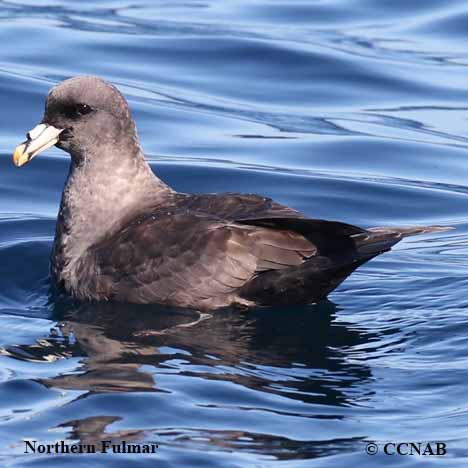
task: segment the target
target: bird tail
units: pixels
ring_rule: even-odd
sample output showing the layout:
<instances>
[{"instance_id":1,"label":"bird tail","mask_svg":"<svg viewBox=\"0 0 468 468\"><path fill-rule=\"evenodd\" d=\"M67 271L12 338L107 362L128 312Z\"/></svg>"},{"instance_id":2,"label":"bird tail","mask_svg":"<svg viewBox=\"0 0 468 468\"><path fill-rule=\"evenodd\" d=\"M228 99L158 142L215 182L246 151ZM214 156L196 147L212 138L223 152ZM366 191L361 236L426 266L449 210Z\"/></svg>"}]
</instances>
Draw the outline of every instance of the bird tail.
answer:
<instances>
[{"instance_id":1,"label":"bird tail","mask_svg":"<svg viewBox=\"0 0 468 468\"><path fill-rule=\"evenodd\" d=\"M374 227L367 230L376 233L383 232L390 233L394 232L400 236L401 238L416 235L429 233L436 232L443 232L455 229L449 226L410 226L408 227L389 228L381 227Z\"/></svg>"},{"instance_id":2,"label":"bird tail","mask_svg":"<svg viewBox=\"0 0 468 468\"><path fill-rule=\"evenodd\" d=\"M264 272L258 275L241 289L241 296L253 301L258 305L304 303L315 302L325 297L350 275L357 268L376 256L389 250L404 237L420 234L445 231L452 228L437 226L428 227L374 228L356 233L357 227L351 234L347 232L336 239L331 245L335 248L343 245L342 249L328 251L324 249L315 256L311 256L305 262L298 266ZM318 246L320 239L316 228L313 242ZM333 231L324 238L328 239L333 235ZM307 227L308 220L304 220L304 226ZM317 223L310 223L317 227ZM327 222L321 221L325 226Z\"/></svg>"},{"instance_id":3,"label":"bird tail","mask_svg":"<svg viewBox=\"0 0 468 468\"><path fill-rule=\"evenodd\" d=\"M352 237L355 243L356 248L360 256L364 257L369 256L375 256L388 250L402 239L410 236L438 232L443 232L454 229L454 228L446 226L418 226L414 227L400 227L396 228L378 227L367 229L366 232L354 235Z\"/></svg>"}]
</instances>

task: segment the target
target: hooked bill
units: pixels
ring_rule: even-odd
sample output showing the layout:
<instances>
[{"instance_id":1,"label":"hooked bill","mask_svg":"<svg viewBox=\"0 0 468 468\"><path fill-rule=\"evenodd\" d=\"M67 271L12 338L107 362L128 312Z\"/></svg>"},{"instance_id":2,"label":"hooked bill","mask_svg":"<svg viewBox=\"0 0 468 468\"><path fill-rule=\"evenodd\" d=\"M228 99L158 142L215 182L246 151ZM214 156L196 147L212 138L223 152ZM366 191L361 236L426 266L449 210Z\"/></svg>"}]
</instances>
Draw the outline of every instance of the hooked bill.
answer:
<instances>
[{"instance_id":1,"label":"hooked bill","mask_svg":"<svg viewBox=\"0 0 468 468\"><path fill-rule=\"evenodd\" d=\"M13 161L16 166L19 167L27 163L35 157L39 153L53 146L58 142L60 134L63 130L47 124L41 123L28 132L26 141L17 146L13 155Z\"/></svg>"}]
</instances>

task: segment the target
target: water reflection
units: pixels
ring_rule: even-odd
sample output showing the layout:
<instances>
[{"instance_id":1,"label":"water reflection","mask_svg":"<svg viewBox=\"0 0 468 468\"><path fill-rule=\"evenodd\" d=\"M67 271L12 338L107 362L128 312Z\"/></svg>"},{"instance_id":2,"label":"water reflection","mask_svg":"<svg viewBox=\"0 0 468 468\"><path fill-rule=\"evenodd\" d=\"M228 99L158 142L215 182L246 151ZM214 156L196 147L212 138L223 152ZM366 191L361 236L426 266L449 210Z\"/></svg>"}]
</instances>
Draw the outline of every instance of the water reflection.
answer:
<instances>
[{"instance_id":1,"label":"water reflection","mask_svg":"<svg viewBox=\"0 0 468 468\"><path fill-rule=\"evenodd\" d=\"M192 395L196 407L204 411L230 408L245 414L247 409L265 411L278 418L299 418L312 428L312 420L333 421L346 419L346 409L366 397L367 383L373 377L366 363L352 363L347 358L347 350L376 340L377 336L335 318L336 306L329 301L319 305L295 308L257 310L244 313L228 310L206 315L194 311L171 309L158 306L140 306L108 303L79 305L57 304L53 305L53 318L58 322L48 336L33 344L10 347L6 353L21 360L37 362L83 356L79 369L55 377L37 380L47 387L85 391L78 396L81 401L99 393L150 392L170 395L174 391L168 383L167 374L204 379L204 388L219 391L216 382L223 385L225 394L207 401L196 394ZM121 412L118 405L112 405L100 414L64 421L57 426L71 428L66 438L88 444L104 440L121 441L155 440L175 446L191 444L192 449L204 450L208 447L239 449L273 455L283 459L303 458L337 452L355 446L360 437L319 440L311 434L308 442L289 439L283 435L251 431L198 427L189 417L187 429L169 424L144 430L124 427L125 412ZM235 390L239 386L254 391L256 396L249 402ZM282 397L282 400L269 400L268 395ZM112 429L115 422L119 430Z\"/></svg>"},{"instance_id":2,"label":"water reflection","mask_svg":"<svg viewBox=\"0 0 468 468\"><path fill-rule=\"evenodd\" d=\"M138 430L129 430L109 431L105 430L112 424L121 420L123 418L112 416L95 416L69 421L60 425L60 427L72 427L68 437L69 440L78 440L81 444L92 445L100 448L100 442L106 440L111 440L114 445L124 441L127 443L137 443L144 437L144 431Z\"/></svg>"},{"instance_id":3,"label":"water reflection","mask_svg":"<svg viewBox=\"0 0 468 468\"><path fill-rule=\"evenodd\" d=\"M85 356L80 371L41 381L48 386L97 392L160 391L158 387L158 369L176 368L180 375L196 375L203 378L228 380L252 389L282 394L305 401L333 405L352 404L345 390L371 377L370 370L364 365L357 365L347 362L345 349L375 340L376 336L343 322L335 322L336 306L329 301L316 306L307 306L286 310L265 309L243 313L227 310L208 315L193 311L150 306L105 303L70 306L56 305L53 314L58 321L48 337L30 345L10 347L7 354L28 361L47 361L75 356Z\"/></svg>"}]
</instances>

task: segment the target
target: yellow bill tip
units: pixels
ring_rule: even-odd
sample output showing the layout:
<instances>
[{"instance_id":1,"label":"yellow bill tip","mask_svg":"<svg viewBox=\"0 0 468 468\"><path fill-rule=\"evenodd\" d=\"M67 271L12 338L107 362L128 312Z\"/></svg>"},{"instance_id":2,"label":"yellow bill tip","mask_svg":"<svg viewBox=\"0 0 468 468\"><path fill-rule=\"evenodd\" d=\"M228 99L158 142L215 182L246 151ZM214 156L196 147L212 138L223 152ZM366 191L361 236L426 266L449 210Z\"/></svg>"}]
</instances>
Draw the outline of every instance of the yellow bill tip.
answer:
<instances>
[{"instance_id":1,"label":"yellow bill tip","mask_svg":"<svg viewBox=\"0 0 468 468\"><path fill-rule=\"evenodd\" d=\"M26 151L26 143L21 143L23 144L18 145L15 150L13 154L13 160L14 164L18 167L20 167L25 164L29 161L29 156Z\"/></svg>"},{"instance_id":2,"label":"yellow bill tip","mask_svg":"<svg viewBox=\"0 0 468 468\"><path fill-rule=\"evenodd\" d=\"M53 126L41 123L27 133L28 140L17 146L13 154L13 162L18 168L27 163L37 155L43 151L49 148L57 143L59 139L59 135L63 131Z\"/></svg>"}]
</instances>

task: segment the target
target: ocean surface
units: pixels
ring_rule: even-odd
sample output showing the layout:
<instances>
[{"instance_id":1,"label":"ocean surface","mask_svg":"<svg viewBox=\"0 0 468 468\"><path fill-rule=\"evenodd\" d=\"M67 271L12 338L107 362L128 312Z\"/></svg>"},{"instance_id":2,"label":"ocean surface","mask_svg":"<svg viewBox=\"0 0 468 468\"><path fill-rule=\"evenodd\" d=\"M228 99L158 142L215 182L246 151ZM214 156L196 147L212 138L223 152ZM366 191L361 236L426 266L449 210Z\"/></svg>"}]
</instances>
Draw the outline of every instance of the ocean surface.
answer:
<instances>
[{"instance_id":1,"label":"ocean surface","mask_svg":"<svg viewBox=\"0 0 468 468\"><path fill-rule=\"evenodd\" d=\"M107 1L11 0L0 4L0 466L13 467L341 467L419 466L467 467L468 458L468 0L111 0ZM313 217L340 220L363 226L438 224L454 226L456 230L406 239L389 252L363 266L330 295L329 301L316 305L255 310L245 314L227 311L206 316L196 312L168 310L158 306L98 305L68 306L49 300L48 265L58 205L69 162L68 155L54 148L19 170L12 165L11 152L41 118L46 93L58 81L79 74L97 74L115 83L128 98L145 151L156 174L178 190L188 192L246 191L270 196ZM155 454L25 454L25 440L90 444L106 441L159 445ZM384 454L385 443L446 443L446 456ZM377 444L378 454L368 455L365 450L370 442Z\"/></svg>"}]
</instances>

